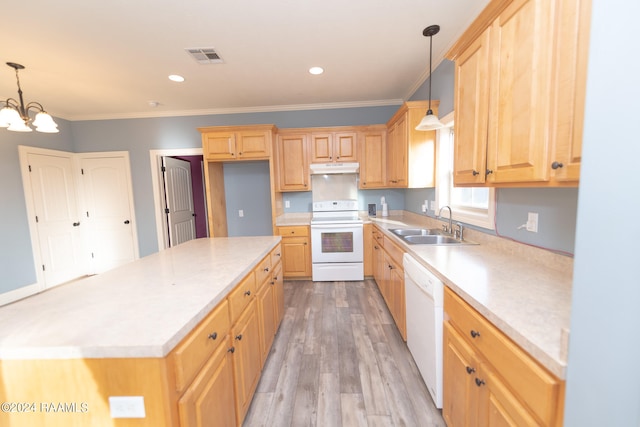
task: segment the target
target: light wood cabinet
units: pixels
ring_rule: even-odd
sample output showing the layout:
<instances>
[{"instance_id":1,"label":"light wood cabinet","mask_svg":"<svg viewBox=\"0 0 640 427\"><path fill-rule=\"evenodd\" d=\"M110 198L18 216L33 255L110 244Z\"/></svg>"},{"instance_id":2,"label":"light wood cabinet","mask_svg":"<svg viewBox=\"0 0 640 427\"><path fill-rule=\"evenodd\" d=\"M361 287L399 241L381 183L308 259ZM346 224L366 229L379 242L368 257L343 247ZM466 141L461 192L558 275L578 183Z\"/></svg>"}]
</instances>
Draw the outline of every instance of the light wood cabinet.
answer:
<instances>
[{"instance_id":1,"label":"light wood cabinet","mask_svg":"<svg viewBox=\"0 0 640 427\"><path fill-rule=\"evenodd\" d=\"M386 163L387 135L386 126L381 125L376 127L372 126L371 128L359 132L358 137L360 154L359 155L360 162L359 181L359 188L364 189L383 188L386 184Z\"/></svg>"},{"instance_id":2,"label":"light wood cabinet","mask_svg":"<svg viewBox=\"0 0 640 427\"><path fill-rule=\"evenodd\" d=\"M416 188L435 187L435 131L418 131L414 129L426 113L428 106L428 101L410 101L404 103L392 117L387 124L386 171L386 187ZM431 108L436 116L438 112L439 101L431 100Z\"/></svg>"},{"instance_id":3,"label":"light wood cabinet","mask_svg":"<svg viewBox=\"0 0 640 427\"><path fill-rule=\"evenodd\" d=\"M444 323L443 392L443 416L449 427L466 426L491 426L495 425L518 426L558 426L562 424L564 393L564 383L546 370L453 292L445 287L444 309L448 320Z\"/></svg>"},{"instance_id":4,"label":"light wood cabinet","mask_svg":"<svg viewBox=\"0 0 640 427\"><path fill-rule=\"evenodd\" d=\"M456 185L529 186L577 185L581 149L590 4L589 0L515 0L511 1L493 0L446 56L455 61L455 138L454 181Z\"/></svg>"},{"instance_id":5,"label":"light wood cabinet","mask_svg":"<svg viewBox=\"0 0 640 427\"><path fill-rule=\"evenodd\" d=\"M357 132L313 132L310 137L310 146L311 163L353 162L358 162L357 147Z\"/></svg>"},{"instance_id":6,"label":"light wood cabinet","mask_svg":"<svg viewBox=\"0 0 640 427\"><path fill-rule=\"evenodd\" d=\"M267 276L262 280L262 284L259 286L256 297L259 322L260 336L260 344L261 366L264 365L274 338L276 327L276 312L275 289L272 285L273 282L271 274L270 257L269 260L269 266L262 265L260 268L267 268Z\"/></svg>"},{"instance_id":7,"label":"light wood cabinet","mask_svg":"<svg viewBox=\"0 0 640 427\"><path fill-rule=\"evenodd\" d=\"M234 400L233 368L231 358L231 348L229 336L225 335L224 340L208 361L198 376L180 399L178 403L180 426L199 427L211 426L218 427L237 427L236 415Z\"/></svg>"},{"instance_id":8,"label":"light wood cabinet","mask_svg":"<svg viewBox=\"0 0 640 427\"><path fill-rule=\"evenodd\" d=\"M310 191L309 179L308 144L309 134L297 132L290 133L285 131L280 131L277 136L277 175L278 191L282 192L291 191Z\"/></svg>"},{"instance_id":9,"label":"light wood cabinet","mask_svg":"<svg viewBox=\"0 0 640 427\"><path fill-rule=\"evenodd\" d=\"M204 159L211 161L247 160L258 159L268 159L270 156L272 143L273 126L263 126L254 125L243 127L231 127L199 128L202 134L203 149Z\"/></svg>"},{"instance_id":10,"label":"light wood cabinet","mask_svg":"<svg viewBox=\"0 0 640 427\"><path fill-rule=\"evenodd\" d=\"M372 232L372 250L373 272L375 280L399 331L403 339L406 341L406 308L404 276L404 272L402 262L404 251L374 226Z\"/></svg>"},{"instance_id":11,"label":"light wood cabinet","mask_svg":"<svg viewBox=\"0 0 640 427\"><path fill-rule=\"evenodd\" d=\"M309 226L290 226L288 227L278 227L278 233L282 238L282 272L284 277L291 278L311 277L311 251Z\"/></svg>"}]
</instances>

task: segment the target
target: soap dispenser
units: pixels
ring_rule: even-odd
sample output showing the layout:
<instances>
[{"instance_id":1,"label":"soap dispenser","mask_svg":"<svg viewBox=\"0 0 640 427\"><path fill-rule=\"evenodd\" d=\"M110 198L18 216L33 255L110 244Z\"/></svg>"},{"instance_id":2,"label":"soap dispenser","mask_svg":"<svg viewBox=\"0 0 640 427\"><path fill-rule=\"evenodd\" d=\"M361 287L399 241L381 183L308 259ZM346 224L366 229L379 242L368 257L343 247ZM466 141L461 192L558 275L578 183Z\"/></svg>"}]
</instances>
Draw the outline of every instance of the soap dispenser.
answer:
<instances>
[{"instance_id":1,"label":"soap dispenser","mask_svg":"<svg viewBox=\"0 0 640 427\"><path fill-rule=\"evenodd\" d=\"M388 212L388 206L385 200L385 196L381 197L381 201L382 215L383 217L387 217L389 215Z\"/></svg>"}]
</instances>

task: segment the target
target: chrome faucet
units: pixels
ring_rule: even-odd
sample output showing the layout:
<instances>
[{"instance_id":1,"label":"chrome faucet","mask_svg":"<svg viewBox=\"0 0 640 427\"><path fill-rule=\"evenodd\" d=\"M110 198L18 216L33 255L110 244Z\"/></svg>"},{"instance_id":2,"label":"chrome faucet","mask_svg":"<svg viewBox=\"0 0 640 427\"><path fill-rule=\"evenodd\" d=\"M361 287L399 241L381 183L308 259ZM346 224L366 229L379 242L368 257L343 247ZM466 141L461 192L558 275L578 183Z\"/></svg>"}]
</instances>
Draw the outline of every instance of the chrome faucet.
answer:
<instances>
[{"instance_id":1,"label":"chrome faucet","mask_svg":"<svg viewBox=\"0 0 640 427\"><path fill-rule=\"evenodd\" d=\"M442 210L446 208L447 209L449 210L449 220L448 227L445 225L443 225L444 231L448 233L453 233L452 224L452 212L450 207L448 206L443 206L440 210L438 216L440 218L442 217L441 212L442 214Z\"/></svg>"}]
</instances>

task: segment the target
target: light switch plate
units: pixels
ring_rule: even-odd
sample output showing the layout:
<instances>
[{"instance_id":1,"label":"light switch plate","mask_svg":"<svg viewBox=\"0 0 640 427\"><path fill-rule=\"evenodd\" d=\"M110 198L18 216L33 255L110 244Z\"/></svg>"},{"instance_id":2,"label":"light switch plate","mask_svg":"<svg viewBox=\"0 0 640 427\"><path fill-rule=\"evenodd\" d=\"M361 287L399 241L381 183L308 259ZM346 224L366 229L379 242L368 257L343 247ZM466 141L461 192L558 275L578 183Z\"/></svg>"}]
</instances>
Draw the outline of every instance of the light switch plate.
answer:
<instances>
[{"instance_id":1,"label":"light switch plate","mask_svg":"<svg viewBox=\"0 0 640 427\"><path fill-rule=\"evenodd\" d=\"M526 230L530 232L534 232L537 233L538 231L538 213L534 213L530 212L528 214L528 219L526 225Z\"/></svg>"},{"instance_id":2,"label":"light switch plate","mask_svg":"<svg viewBox=\"0 0 640 427\"><path fill-rule=\"evenodd\" d=\"M144 404L144 396L109 396L109 403L111 418L145 418L146 416Z\"/></svg>"}]
</instances>

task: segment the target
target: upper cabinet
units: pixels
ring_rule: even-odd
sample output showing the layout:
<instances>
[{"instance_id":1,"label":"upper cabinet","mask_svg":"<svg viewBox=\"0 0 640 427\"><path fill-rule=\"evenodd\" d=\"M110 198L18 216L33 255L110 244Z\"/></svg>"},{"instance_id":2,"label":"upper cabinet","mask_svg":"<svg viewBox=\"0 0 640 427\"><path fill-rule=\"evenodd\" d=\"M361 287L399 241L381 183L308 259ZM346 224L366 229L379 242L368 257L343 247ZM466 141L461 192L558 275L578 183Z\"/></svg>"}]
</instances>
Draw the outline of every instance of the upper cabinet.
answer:
<instances>
[{"instance_id":1,"label":"upper cabinet","mask_svg":"<svg viewBox=\"0 0 640 427\"><path fill-rule=\"evenodd\" d=\"M403 104L387 124L386 171L386 187L416 188L435 187L435 131L416 131L416 127L428 110L428 101L410 101ZM431 109L437 116L439 101L431 100Z\"/></svg>"},{"instance_id":2,"label":"upper cabinet","mask_svg":"<svg viewBox=\"0 0 640 427\"><path fill-rule=\"evenodd\" d=\"M588 43L589 0L493 0L446 56L455 62L455 144L454 181L456 185L536 186L561 185L578 185L584 102L586 62Z\"/></svg>"},{"instance_id":3,"label":"upper cabinet","mask_svg":"<svg viewBox=\"0 0 640 427\"><path fill-rule=\"evenodd\" d=\"M275 129L272 125L253 125L249 126L219 127L201 128L197 129L202 133L203 153L205 159L211 161L247 160L258 159L269 159L271 151L272 139Z\"/></svg>"},{"instance_id":4,"label":"upper cabinet","mask_svg":"<svg viewBox=\"0 0 640 427\"><path fill-rule=\"evenodd\" d=\"M358 133L358 141L360 153L359 156L360 161L359 180L359 187L363 189L381 188L386 186L386 161L387 133L385 125L375 125L362 130Z\"/></svg>"},{"instance_id":5,"label":"upper cabinet","mask_svg":"<svg viewBox=\"0 0 640 427\"><path fill-rule=\"evenodd\" d=\"M353 162L358 162L357 149L357 132L320 132L314 132L311 134L310 145L311 163Z\"/></svg>"},{"instance_id":6,"label":"upper cabinet","mask_svg":"<svg viewBox=\"0 0 640 427\"><path fill-rule=\"evenodd\" d=\"M303 132L299 130L284 131L280 130L277 136L277 181L278 191L282 192L291 191L310 191L310 182L308 155L308 149L309 133Z\"/></svg>"}]
</instances>

